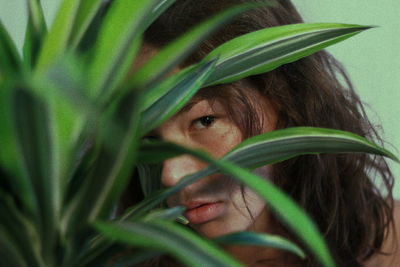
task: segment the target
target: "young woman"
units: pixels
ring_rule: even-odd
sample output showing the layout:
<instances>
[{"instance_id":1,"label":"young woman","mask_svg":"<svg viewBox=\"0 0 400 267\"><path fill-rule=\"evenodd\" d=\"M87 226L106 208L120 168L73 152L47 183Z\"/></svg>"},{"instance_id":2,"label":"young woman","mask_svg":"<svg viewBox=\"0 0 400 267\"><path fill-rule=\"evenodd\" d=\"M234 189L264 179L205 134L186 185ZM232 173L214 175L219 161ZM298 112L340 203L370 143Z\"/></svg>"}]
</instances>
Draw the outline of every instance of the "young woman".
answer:
<instances>
[{"instance_id":1,"label":"young woman","mask_svg":"<svg viewBox=\"0 0 400 267\"><path fill-rule=\"evenodd\" d=\"M248 137L277 129L298 126L309 126L331 128L349 131L376 141L383 142L366 115L362 104L340 64L326 52L320 52L296 62L285 65L271 72L251 77L229 84L204 88L177 114L148 135L149 136L208 151L214 157L221 157L236 145ZM328 154L302 156L270 166L265 166L255 170L257 174L272 181L299 203L313 219L326 239L335 260L338 266L395 266L399 264L393 215L394 207L392 196L393 178L384 158L359 153L342 155ZM293 237L268 210L268 206L254 192L227 176L216 174L200 180L168 199L168 206L184 205L188 209L185 214L190 222L189 226L204 236L214 237L241 230L252 230L281 235L296 241ZM202 20L233 5L250 1L240 0L204 0L188 1L181 0L169 9L146 33L145 43L140 60L145 60L163 46ZM259 8L246 13L205 41L197 51L183 65L197 62L219 45L233 38L262 28L303 22L300 16L289 0L279 0L274 7ZM312 257L302 260L277 250L255 247L232 247L225 247L233 256L248 266L319 266ZM205 163L187 154L164 161L161 178L163 186L173 186L184 176L204 168ZM152 262L157 266L169 266L170 262L166 257ZM384 189L377 187L376 178L381 179Z\"/></svg>"}]
</instances>

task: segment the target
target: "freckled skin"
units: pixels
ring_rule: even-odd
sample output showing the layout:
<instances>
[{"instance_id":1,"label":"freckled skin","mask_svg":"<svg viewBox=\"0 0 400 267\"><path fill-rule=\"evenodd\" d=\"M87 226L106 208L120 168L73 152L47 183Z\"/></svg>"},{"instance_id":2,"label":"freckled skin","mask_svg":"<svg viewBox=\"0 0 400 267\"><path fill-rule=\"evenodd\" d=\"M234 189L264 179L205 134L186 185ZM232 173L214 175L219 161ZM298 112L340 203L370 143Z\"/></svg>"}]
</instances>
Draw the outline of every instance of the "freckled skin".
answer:
<instances>
[{"instance_id":1,"label":"freckled skin","mask_svg":"<svg viewBox=\"0 0 400 267\"><path fill-rule=\"evenodd\" d=\"M193 200L222 201L225 209L217 218L200 224L190 224L191 227L203 235L209 237L216 237L236 231L249 230L266 231L268 223L268 217L264 201L250 189L245 187L242 194L240 185L230 177L218 173L204 178L185 188L180 192L168 199L168 205L173 206L189 202ZM157 135L164 140L176 143L192 148L204 150L219 159L243 140L242 133L234 123L228 119L226 112L221 104L217 101L213 102L213 106L206 100L202 100L187 111L179 113L167 121L156 130ZM174 186L182 177L205 168L207 164L189 155L183 155L167 160L163 163L162 182L165 186ZM199 122L192 123L197 119L211 114L216 117L213 123L207 127L203 127ZM270 174L270 166L265 166L254 171L267 179Z\"/></svg>"}]
</instances>

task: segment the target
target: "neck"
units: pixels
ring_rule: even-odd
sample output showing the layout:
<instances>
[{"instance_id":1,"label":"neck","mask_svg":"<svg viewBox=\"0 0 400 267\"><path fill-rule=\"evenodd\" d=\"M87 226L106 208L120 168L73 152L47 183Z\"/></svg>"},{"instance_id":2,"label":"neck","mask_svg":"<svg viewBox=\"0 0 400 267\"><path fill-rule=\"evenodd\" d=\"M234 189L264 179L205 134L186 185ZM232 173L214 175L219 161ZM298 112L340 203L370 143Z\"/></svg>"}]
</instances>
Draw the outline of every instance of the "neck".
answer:
<instances>
[{"instance_id":1,"label":"neck","mask_svg":"<svg viewBox=\"0 0 400 267\"><path fill-rule=\"evenodd\" d=\"M293 266L305 266L304 261L292 253L277 249L258 246L240 245L227 245L222 248L231 255L246 266L253 266L251 267L262 266L286 267ZM252 231L265 233L281 236L284 238L288 238L281 226L274 220L269 212L266 210L259 216L264 218L264 220L258 220L247 230ZM258 221L268 222L268 224L257 224Z\"/></svg>"},{"instance_id":2,"label":"neck","mask_svg":"<svg viewBox=\"0 0 400 267\"><path fill-rule=\"evenodd\" d=\"M280 267L299 266L303 266L304 262L296 256L287 252L280 250L272 248L267 248L256 246L227 246L223 248L236 259L242 263L246 266L250 266L254 267L259 266L269 266Z\"/></svg>"}]
</instances>

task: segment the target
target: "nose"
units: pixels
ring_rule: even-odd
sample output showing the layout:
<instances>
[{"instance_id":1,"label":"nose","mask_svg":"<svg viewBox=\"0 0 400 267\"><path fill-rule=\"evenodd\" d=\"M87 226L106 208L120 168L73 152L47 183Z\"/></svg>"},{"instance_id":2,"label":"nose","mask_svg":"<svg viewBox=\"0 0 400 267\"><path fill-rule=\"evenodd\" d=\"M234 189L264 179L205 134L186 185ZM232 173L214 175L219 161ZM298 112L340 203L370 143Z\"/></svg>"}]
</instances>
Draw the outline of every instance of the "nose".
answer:
<instances>
[{"instance_id":1,"label":"nose","mask_svg":"<svg viewBox=\"0 0 400 267\"><path fill-rule=\"evenodd\" d=\"M203 168L204 168L204 164L197 159L190 155L185 154L180 156L169 159L163 162L163 167L161 177L161 181L164 186L169 187L176 185L181 179L187 175L191 174L198 171Z\"/></svg>"}]
</instances>

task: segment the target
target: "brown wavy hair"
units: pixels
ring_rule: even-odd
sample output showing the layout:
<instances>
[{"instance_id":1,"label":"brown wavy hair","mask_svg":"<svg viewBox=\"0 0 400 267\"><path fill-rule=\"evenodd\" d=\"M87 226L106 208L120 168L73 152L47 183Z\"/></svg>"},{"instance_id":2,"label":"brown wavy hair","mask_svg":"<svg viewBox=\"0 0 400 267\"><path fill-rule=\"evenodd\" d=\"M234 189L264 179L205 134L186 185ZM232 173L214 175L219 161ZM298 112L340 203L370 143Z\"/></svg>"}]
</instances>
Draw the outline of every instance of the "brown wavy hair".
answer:
<instances>
[{"instance_id":1,"label":"brown wavy hair","mask_svg":"<svg viewBox=\"0 0 400 267\"><path fill-rule=\"evenodd\" d=\"M393 177L383 157L359 153L352 154L326 154L301 156L273 165L273 182L298 202L314 220L325 237L335 260L338 266L362 266L363 262L376 253L384 253L381 248L389 227L393 222L393 200L392 195ZM277 113L277 129L298 126L311 126L338 129L352 132L382 144L376 129L366 116L363 105L355 91L343 67L326 51L322 51L264 74L245 78L268 99ZM206 18L231 6L250 1L242 0L179 0L148 29L145 35L145 42L160 48ZM264 7L247 12L206 40L186 61L185 66L197 62L219 45L237 36L267 27L304 22L291 2L286 0L278 0L273 7ZM260 133L261 128L256 123L259 119L253 109L248 91L237 83L203 89L198 96L206 98L217 98L223 100L232 118L247 137ZM310 254L305 266L319 266ZM378 177L382 188L377 186L378 182ZM254 0L250 2L264 2Z\"/></svg>"}]
</instances>

